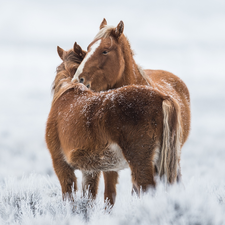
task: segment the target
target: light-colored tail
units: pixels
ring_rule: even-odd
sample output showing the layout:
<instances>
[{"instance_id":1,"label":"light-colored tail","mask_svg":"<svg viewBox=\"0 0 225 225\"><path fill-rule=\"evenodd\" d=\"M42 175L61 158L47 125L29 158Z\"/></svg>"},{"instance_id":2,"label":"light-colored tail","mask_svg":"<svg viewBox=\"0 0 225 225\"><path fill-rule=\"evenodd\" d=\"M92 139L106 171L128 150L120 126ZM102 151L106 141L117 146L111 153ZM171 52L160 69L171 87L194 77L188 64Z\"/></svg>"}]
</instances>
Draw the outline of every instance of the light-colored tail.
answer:
<instances>
[{"instance_id":1,"label":"light-colored tail","mask_svg":"<svg viewBox=\"0 0 225 225\"><path fill-rule=\"evenodd\" d=\"M162 105L163 111L163 138L160 156L160 166L159 173L160 177L166 175L167 181L167 182L171 184L177 181L177 176L179 176L179 171L178 173L179 167L180 156L181 150L182 138L181 117L181 113L180 108L178 104L175 100L171 98L167 98L167 99L163 101Z\"/></svg>"}]
</instances>

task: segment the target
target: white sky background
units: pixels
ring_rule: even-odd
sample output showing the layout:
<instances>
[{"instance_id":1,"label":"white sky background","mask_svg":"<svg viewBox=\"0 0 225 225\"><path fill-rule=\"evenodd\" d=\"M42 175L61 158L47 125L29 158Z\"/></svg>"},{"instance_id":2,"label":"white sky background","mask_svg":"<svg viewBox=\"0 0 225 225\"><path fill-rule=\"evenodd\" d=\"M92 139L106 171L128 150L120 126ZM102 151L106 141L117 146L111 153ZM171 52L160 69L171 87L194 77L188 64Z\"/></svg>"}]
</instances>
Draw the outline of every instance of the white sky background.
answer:
<instances>
[{"instance_id":1,"label":"white sky background","mask_svg":"<svg viewBox=\"0 0 225 225\"><path fill-rule=\"evenodd\" d=\"M31 1L26 0L14 1L6 1L0 0L0 181L9 176L21 176L32 172L53 175L50 158L44 142L44 131L51 100L51 85L55 75L55 69L61 62L56 50L57 45L65 49L71 49L75 41L85 50L98 31L101 21L105 17L110 25L117 25L120 20L124 20L125 28L124 33L129 38L132 48L136 54L135 59L144 69L161 69L169 71L177 75L184 80L190 91L192 102L192 128L191 135L183 150L182 156L183 176L187 180L193 175L193 171L201 164L202 166L198 173L210 172L211 162L216 171L220 167L221 153L224 157L225 131L225 6L225 1L214 0L208 1L199 0L179 1L117 1L51 1L47 0ZM211 157L201 158L207 154Z\"/></svg>"}]
</instances>

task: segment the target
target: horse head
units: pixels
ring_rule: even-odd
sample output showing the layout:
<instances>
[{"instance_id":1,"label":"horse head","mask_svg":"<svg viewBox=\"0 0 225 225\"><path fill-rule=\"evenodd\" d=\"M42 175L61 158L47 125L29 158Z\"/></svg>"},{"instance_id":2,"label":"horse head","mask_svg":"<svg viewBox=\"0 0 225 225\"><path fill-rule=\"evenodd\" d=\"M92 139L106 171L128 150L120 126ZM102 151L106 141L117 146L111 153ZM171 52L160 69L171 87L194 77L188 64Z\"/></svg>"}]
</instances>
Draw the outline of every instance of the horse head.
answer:
<instances>
[{"instance_id":1,"label":"horse head","mask_svg":"<svg viewBox=\"0 0 225 225\"><path fill-rule=\"evenodd\" d=\"M67 51L64 50L58 46L57 47L57 51L59 56L62 60L63 61L57 68L57 73L55 79L53 83L52 91L54 96L53 99L53 103L67 90L72 87L74 87L74 82L70 82L73 77L73 76L86 54L86 52L75 42L73 49L71 49ZM84 85L77 85L77 87L81 87Z\"/></svg>"},{"instance_id":2,"label":"horse head","mask_svg":"<svg viewBox=\"0 0 225 225\"><path fill-rule=\"evenodd\" d=\"M54 93L58 91L62 85L63 83L71 81L71 78L72 80L74 74L79 66L81 62L84 58L86 54L86 52L75 42L73 47L74 48L67 51L64 50L58 46L57 47L57 51L59 56L62 60L63 62L58 66L56 71L57 73L54 81L52 90Z\"/></svg>"},{"instance_id":3,"label":"horse head","mask_svg":"<svg viewBox=\"0 0 225 225\"><path fill-rule=\"evenodd\" d=\"M124 56L123 58L124 53L121 46L123 37L125 37L123 33L124 28L124 24L122 20L116 27L111 26L107 26L105 18L100 25L100 30L94 39L90 44L87 49L87 53L85 57L79 66L72 80L82 83L87 87L95 91L107 90L114 87L117 82L121 79L125 67ZM74 51L78 53L77 49Z\"/></svg>"}]
</instances>

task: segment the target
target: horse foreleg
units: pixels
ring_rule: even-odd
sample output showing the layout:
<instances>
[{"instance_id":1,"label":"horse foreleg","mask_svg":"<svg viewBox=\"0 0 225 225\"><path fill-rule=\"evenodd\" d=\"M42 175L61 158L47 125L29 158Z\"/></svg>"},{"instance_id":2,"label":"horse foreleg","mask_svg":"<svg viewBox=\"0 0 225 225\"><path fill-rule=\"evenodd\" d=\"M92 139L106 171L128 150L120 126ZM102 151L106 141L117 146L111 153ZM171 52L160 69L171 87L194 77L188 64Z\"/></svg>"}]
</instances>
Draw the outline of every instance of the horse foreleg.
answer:
<instances>
[{"instance_id":1,"label":"horse foreleg","mask_svg":"<svg viewBox=\"0 0 225 225\"><path fill-rule=\"evenodd\" d=\"M73 200L72 193L73 189L75 192L77 189L77 180L74 173L74 169L64 160L63 156L60 155L60 156L52 158L53 162L53 166L57 176L59 180L61 185L62 191L63 200L66 200L67 198Z\"/></svg>"},{"instance_id":2,"label":"horse foreleg","mask_svg":"<svg viewBox=\"0 0 225 225\"><path fill-rule=\"evenodd\" d=\"M88 189L88 196L93 198L95 199L97 194L99 181L100 176L100 172L90 172L82 171L82 184L83 192L84 196L85 194Z\"/></svg>"},{"instance_id":3,"label":"horse foreleg","mask_svg":"<svg viewBox=\"0 0 225 225\"><path fill-rule=\"evenodd\" d=\"M104 179L105 185L104 199L109 201L111 205L113 205L115 204L116 192L116 185L118 181L118 173L113 171L108 171L110 172L103 172Z\"/></svg>"}]
</instances>

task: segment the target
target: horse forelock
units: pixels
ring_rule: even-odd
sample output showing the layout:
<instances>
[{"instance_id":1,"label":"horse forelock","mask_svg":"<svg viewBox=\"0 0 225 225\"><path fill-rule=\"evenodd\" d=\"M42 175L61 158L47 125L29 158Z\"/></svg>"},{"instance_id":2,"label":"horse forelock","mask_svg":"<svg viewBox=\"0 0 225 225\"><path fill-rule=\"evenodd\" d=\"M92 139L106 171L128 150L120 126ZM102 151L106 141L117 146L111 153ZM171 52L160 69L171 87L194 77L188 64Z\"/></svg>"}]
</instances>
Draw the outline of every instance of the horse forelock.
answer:
<instances>
[{"instance_id":1,"label":"horse forelock","mask_svg":"<svg viewBox=\"0 0 225 225\"><path fill-rule=\"evenodd\" d=\"M106 38L110 36L113 29L115 29L115 26L107 25L103 27L97 34L94 38L94 41L99 39Z\"/></svg>"}]
</instances>

